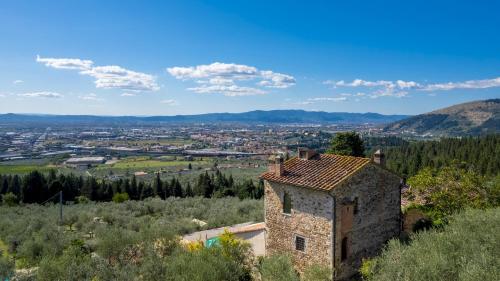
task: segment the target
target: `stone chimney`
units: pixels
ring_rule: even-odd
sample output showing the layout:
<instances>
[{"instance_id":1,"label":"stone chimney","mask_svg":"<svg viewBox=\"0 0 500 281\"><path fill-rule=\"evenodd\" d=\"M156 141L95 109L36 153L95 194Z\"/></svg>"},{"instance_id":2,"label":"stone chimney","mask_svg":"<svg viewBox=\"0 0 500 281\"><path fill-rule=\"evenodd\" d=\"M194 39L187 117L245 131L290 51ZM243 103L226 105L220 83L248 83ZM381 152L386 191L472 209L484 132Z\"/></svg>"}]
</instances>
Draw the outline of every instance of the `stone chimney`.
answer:
<instances>
[{"instance_id":1,"label":"stone chimney","mask_svg":"<svg viewBox=\"0 0 500 281\"><path fill-rule=\"evenodd\" d=\"M300 148L299 146L298 151L298 155L299 159L305 160L309 160L316 156L317 154L315 150L307 148Z\"/></svg>"},{"instance_id":2,"label":"stone chimney","mask_svg":"<svg viewBox=\"0 0 500 281\"><path fill-rule=\"evenodd\" d=\"M275 157L275 166L274 171L276 176L279 177L283 176L284 174L284 163L283 158L279 155Z\"/></svg>"},{"instance_id":3,"label":"stone chimney","mask_svg":"<svg viewBox=\"0 0 500 281\"><path fill-rule=\"evenodd\" d=\"M275 173L275 160L276 156L275 155L271 155L268 159L268 172L271 173Z\"/></svg>"},{"instance_id":4,"label":"stone chimney","mask_svg":"<svg viewBox=\"0 0 500 281\"><path fill-rule=\"evenodd\" d=\"M374 163L379 164L381 166L385 166L385 154L379 149L374 153L373 158Z\"/></svg>"},{"instance_id":5,"label":"stone chimney","mask_svg":"<svg viewBox=\"0 0 500 281\"><path fill-rule=\"evenodd\" d=\"M273 173L277 176L283 176L284 174L284 160L282 156L280 155L275 155L277 156L272 155L268 160L268 171L269 173Z\"/></svg>"}]
</instances>

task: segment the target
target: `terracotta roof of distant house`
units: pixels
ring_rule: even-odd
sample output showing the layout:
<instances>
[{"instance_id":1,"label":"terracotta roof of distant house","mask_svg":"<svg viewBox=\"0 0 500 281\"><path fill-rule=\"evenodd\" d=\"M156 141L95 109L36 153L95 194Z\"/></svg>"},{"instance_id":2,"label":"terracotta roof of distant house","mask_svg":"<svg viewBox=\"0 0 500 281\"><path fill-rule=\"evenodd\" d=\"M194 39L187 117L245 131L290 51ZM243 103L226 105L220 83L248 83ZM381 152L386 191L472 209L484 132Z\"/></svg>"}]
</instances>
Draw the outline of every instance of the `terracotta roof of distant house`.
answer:
<instances>
[{"instance_id":1,"label":"terracotta roof of distant house","mask_svg":"<svg viewBox=\"0 0 500 281\"><path fill-rule=\"evenodd\" d=\"M284 163L284 172L283 176L278 176L274 173L268 172L262 174L261 178L269 181L327 191L331 190L343 181L370 162L369 158L354 157L329 154L320 154L313 158L308 160L296 157L289 160Z\"/></svg>"}]
</instances>

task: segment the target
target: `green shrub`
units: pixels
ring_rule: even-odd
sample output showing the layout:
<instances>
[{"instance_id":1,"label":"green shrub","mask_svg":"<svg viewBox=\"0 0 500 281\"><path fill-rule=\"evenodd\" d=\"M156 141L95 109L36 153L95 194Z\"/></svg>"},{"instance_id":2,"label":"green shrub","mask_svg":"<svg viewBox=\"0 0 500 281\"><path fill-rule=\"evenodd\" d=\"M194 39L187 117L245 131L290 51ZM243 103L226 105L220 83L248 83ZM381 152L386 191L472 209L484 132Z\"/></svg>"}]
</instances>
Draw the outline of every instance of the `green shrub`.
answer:
<instances>
[{"instance_id":1,"label":"green shrub","mask_svg":"<svg viewBox=\"0 0 500 281\"><path fill-rule=\"evenodd\" d=\"M112 201L116 203L122 203L129 200L129 196L128 194L124 192L125 193L117 193L114 195L113 196Z\"/></svg>"},{"instance_id":2,"label":"green shrub","mask_svg":"<svg viewBox=\"0 0 500 281\"><path fill-rule=\"evenodd\" d=\"M331 281L333 277L333 272L331 268L327 266L316 264L313 265L308 267L307 267L303 274L302 279L304 281Z\"/></svg>"},{"instance_id":3,"label":"green shrub","mask_svg":"<svg viewBox=\"0 0 500 281\"><path fill-rule=\"evenodd\" d=\"M231 281L239 281L250 280L245 268L240 265L230 257L225 256L222 247L214 247L209 249L203 248L198 251L189 252L185 251L180 251L169 257L169 261L166 269L169 274L165 280L174 281L182 280L191 281L216 281L220 280Z\"/></svg>"},{"instance_id":4,"label":"green shrub","mask_svg":"<svg viewBox=\"0 0 500 281\"><path fill-rule=\"evenodd\" d=\"M82 195L83 196L78 196L75 198L75 202L78 204L86 204L90 202L90 201L87 197Z\"/></svg>"},{"instance_id":5,"label":"green shrub","mask_svg":"<svg viewBox=\"0 0 500 281\"><path fill-rule=\"evenodd\" d=\"M2 202L4 205L12 207L13 206L18 205L19 201L18 197L14 194L9 192L1 196L2 198Z\"/></svg>"},{"instance_id":6,"label":"green shrub","mask_svg":"<svg viewBox=\"0 0 500 281\"><path fill-rule=\"evenodd\" d=\"M363 279L364 280L368 280L373 276L375 269L375 264L374 260L370 259L363 259L361 267L359 271Z\"/></svg>"},{"instance_id":7,"label":"green shrub","mask_svg":"<svg viewBox=\"0 0 500 281\"><path fill-rule=\"evenodd\" d=\"M266 257L261 260L260 269L261 276L263 281L299 281L299 278L293 267L291 257L287 255L271 255L273 256Z\"/></svg>"},{"instance_id":8,"label":"green shrub","mask_svg":"<svg viewBox=\"0 0 500 281\"><path fill-rule=\"evenodd\" d=\"M9 258L0 254L0 280L4 280L11 277L14 271L14 262Z\"/></svg>"}]
</instances>

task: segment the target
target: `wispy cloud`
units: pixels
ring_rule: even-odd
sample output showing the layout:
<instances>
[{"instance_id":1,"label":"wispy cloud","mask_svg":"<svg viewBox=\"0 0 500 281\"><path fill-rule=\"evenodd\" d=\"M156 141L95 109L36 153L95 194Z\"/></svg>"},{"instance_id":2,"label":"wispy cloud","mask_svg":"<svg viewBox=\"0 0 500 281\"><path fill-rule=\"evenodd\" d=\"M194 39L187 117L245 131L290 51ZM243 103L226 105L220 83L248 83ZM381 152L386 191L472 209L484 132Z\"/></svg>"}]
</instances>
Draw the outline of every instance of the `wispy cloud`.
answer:
<instances>
[{"instance_id":1,"label":"wispy cloud","mask_svg":"<svg viewBox=\"0 0 500 281\"><path fill-rule=\"evenodd\" d=\"M170 106L174 106L178 105L178 102L172 99L166 99L161 101L160 102L160 103L165 104Z\"/></svg>"},{"instance_id":2,"label":"wispy cloud","mask_svg":"<svg viewBox=\"0 0 500 281\"><path fill-rule=\"evenodd\" d=\"M318 97L314 98L309 98L308 101L318 102L319 101L324 101L337 102L346 101L347 99L347 97Z\"/></svg>"},{"instance_id":3,"label":"wispy cloud","mask_svg":"<svg viewBox=\"0 0 500 281\"><path fill-rule=\"evenodd\" d=\"M32 92L20 94L17 95L23 97L36 98L61 98L64 96L60 94L55 92L42 91L40 92Z\"/></svg>"},{"instance_id":4,"label":"wispy cloud","mask_svg":"<svg viewBox=\"0 0 500 281\"><path fill-rule=\"evenodd\" d=\"M266 70L262 71L252 66L229 63L224 63L216 62L211 64L186 67L175 67L167 68L168 73L177 79L186 81L189 80L201 85L197 87L191 87L187 89L196 93L220 93L227 96L237 96L258 95L267 93L266 88L271 88L284 89L293 86L296 82L294 77L289 75Z\"/></svg>"},{"instance_id":5,"label":"wispy cloud","mask_svg":"<svg viewBox=\"0 0 500 281\"><path fill-rule=\"evenodd\" d=\"M300 101L295 103L297 105L310 105L315 104L321 102L341 102L346 101L349 99L347 97L343 96L340 96L336 97L322 97L308 98L308 99L304 101Z\"/></svg>"},{"instance_id":6,"label":"wispy cloud","mask_svg":"<svg viewBox=\"0 0 500 281\"><path fill-rule=\"evenodd\" d=\"M422 86L416 82L412 81L405 81L401 80L393 81L382 80L374 81L369 81L360 79L356 79L351 82L347 82L343 80L337 81L336 82L331 80L324 81L324 84L331 85L335 87L361 87L376 88L376 90L371 93L370 97L374 98L383 96L387 96L402 97L408 95L408 90L413 89L417 89Z\"/></svg>"},{"instance_id":7,"label":"wispy cloud","mask_svg":"<svg viewBox=\"0 0 500 281\"><path fill-rule=\"evenodd\" d=\"M98 102L103 101L105 100L103 98L99 98L96 94L92 93L90 93L90 94L82 96L78 96L78 98L83 100L90 101L94 101Z\"/></svg>"},{"instance_id":8,"label":"wispy cloud","mask_svg":"<svg viewBox=\"0 0 500 281\"><path fill-rule=\"evenodd\" d=\"M80 70L79 74L91 76L95 79L96 88L113 89L119 89L138 92L145 91L155 91L159 89L155 76L147 74L126 69L122 67L114 65L102 66L92 66L94 65L93 61L71 58L43 58L38 55L36 61L45 64L46 66L58 69L63 69Z\"/></svg>"},{"instance_id":9,"label":"wispy cloud","mask_svg":"<svg viewBox=\"0 0 500 281\"><path fill-rule=\"evenodd\" d=\"M196 93L202 94L221 93L227 96L242 96L257 95L266 94L265 91L257 88L249 87L243 87L235 85L213 85L207 84L209 85L203 85L199 87L195 87L187 88L187 90L192 91Z\"/></svg>"},{"instance_id":10,"label":"wispy cloud","mask_svg":"<svg viewBox=\"0 0 500 281\"><path fill-rule=\"evenodd\" d=\"M500 87L500 77L492 79L472 80L461 82L451 82L445 83L429 84L421 88L421 90L428 91L438 91L440 90L445 91L457 89L483 89L496 87Z\"/></svg>"},{"instance_id":11,"label":"wispy cloud","mask_svg":"<svg viewBox=\"0 0 500 281\"><path fill-rule=\"evenodd\" d=\"M121 96L124 97L129 97L138 96L136 94L132 93L122 93Z\"/></svg>"},{"instance_id":12,"label":"wispy cloud","mask_svg":"<svg viewBox=\"0 0 500 281\"><path fill-rule=\"evenodd\" d=\"M403 97L409 94L409 92L413 90L418 91L445 91L459 89L483 89L495 87L500 87L500 77L497 78L478 80L472 80L461 82L435 83L431 84L420 83L413 81L405 81L401 80L391 81L385 80L369 81L360 79L356 79L351 82L347 82L343 80L338 81L328 80L323 82L323 84L335 87L364 87L374 89L367 96L371 98L376 98L384 96Z\"/></svg>"},{"instance_id":13,"label":"wispy cloud","mask_svg":"<svg viewBox=\"0 0 500 281\"><path fill-rule=\"evenodd\" d=\"M22 80L15 80L11 83L16 84L20 84L25 82Z\"/></svg>"},{"instance_id":14,"label":"wispy cloud","mask_svg":"<svg viewBox=\"0 0 500 281\"><path fill-rule=\"evenodd\" d=\"M89 60L85 60L72 58L43 58L38 55L37 54L36 61L40 63L44 63L47 67L50 67L58 69L62 69L83 70L89 69L93 66L93 61Z\"/></svg>"}]
</instances>

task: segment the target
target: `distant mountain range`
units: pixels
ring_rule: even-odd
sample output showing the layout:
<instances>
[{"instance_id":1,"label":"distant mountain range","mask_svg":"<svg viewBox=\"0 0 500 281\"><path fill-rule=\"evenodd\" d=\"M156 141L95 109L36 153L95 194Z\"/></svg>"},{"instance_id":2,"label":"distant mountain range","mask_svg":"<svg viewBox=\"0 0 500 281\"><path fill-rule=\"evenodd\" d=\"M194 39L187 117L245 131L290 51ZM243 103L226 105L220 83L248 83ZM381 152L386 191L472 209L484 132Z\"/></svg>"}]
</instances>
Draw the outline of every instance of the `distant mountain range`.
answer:
<instances>
[{"instance_id":1,"label":"distant mountain range","mask_svg":"<svg viewBox=\"0 0 500 281\"><path fill-rule=\"evenodd\" d=\"M301 110L278 110L262 111L259 110L241 113L214 113L194 115L154 116L147 117L133 116L103 116L81 115L50 115L28 114L0 114L0 124L26 124L30 123L37 124L61 124L88 125L97 124L101 125L108 124L145 124L168 123L285 123L290 124L297 123L301 124L308 123L321 123L325 124L330 123L357 124L369 123L376 124L385 124L404 119L408 115L384 115L376 113L354 113L332 112L313 112Z\"/></svg>"},{"instance_id":2,"label":"distant mountain range","mask_svg":"<svg viewBox=\"0 0 500 281\"><path fill-rule=\"evenodd\" d=\"M401 120L397 121L386 126L384 130L390 132L413 132L420 135L424 134L456 136L461 135L475 135L492 133L496 133L500 132L500 99L491 99L489 100L477 101L460 104L424 114L414 116Z\"/></svg>"}]
</instances>

